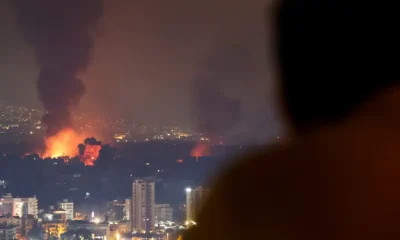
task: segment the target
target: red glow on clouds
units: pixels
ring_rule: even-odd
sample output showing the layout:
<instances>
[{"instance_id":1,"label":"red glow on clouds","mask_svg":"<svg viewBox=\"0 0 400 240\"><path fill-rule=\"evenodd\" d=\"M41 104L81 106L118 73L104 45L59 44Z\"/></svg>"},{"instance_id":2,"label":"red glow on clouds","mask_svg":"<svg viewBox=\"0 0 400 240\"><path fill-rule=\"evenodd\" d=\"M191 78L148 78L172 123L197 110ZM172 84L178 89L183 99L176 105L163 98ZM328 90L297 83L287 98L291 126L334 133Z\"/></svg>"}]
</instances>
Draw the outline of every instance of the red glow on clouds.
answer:
<instances>
[{"instance_id":1,"label":"red glow on clouds","mask_svg":"<svg viewBox=\"0 0 400 240\"><path fill-rule=\"evenodd\" d=\"M197 157L196 158L204 156L210 156L211 154L210 145L207 143L197 143L193 149L191 150L191 154L189 154L193 157Z\"/></svg>"}]
</instances>

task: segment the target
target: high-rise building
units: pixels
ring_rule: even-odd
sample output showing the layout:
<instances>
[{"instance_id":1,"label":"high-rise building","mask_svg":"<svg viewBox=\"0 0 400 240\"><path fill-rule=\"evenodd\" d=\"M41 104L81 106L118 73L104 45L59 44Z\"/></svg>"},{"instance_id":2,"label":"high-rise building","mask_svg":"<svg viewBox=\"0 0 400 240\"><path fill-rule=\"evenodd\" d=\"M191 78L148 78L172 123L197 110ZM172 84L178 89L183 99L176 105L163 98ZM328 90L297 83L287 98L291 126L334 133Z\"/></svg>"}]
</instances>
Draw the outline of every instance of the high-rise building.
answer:
<instances>
[{"instance_id":1,"label":"high-rise building","mask_svg":"<svg viewBox=\"0 0 400 240\"><path fill-rule=\"evenodd\" d=\"M186 191L186 218L187 224L193 224L196 222L197 214L200 210L202 206L210 195L210 190L202 187L203 186L199 186L199 187L193 189L191 188L187 188Z\"/></svg>"},{"instance_id":2,"label":"high-rise building","mask_svg":"<svg viewBox=\"0 0 400 240\"><path fill-rule=\"evenodd\" d=\"M173 208L169 205L171 204L155 204L155 212L156 224L160 222L173 221Z\"/></svg>"},{"instance_id":3,"label":"high-rise building","mask_svg":"<svg viewBox=\"0 0 400 240\"><path fill-rule=\"evenodd\" d=\"M7 195L2 196L0 200L0 215L8 215L13 214L13 198L11 194L7 194Z\"/></svg>"},{"instance_id":4,"label":"high-rise building","mask_svg":"<svg viewBox=\"0 0 400 240\"><path fill-rule=\"evenodd\" d=\"M124 207L125 218L124 216L125 220L129 220L127 221L131 220L132 207L131 204L132 200L130 199L125 199L125 209Z\"/></svg>"},{"instance_id":5,"label":"high-rise building","mask_svg":"<svg viewBox=\"0 0 400 240\"><path fill-rule=\"evenodd\" d=\"M154 179L137 179L133 182L132 193L132 227L134 231L141 232L149 232L154 231L155 223L155 183Z\"/></svg>"},{"instance_id":6,"label":"high-rise building","mask_svg":"<svg viewBox=\"0 0 400 240\"><path fill-rule=\"evenodd\" d=\"M26 211L27 208L24 209L24 203L21 198L13 198L13 207L12 216L16 216L21 218L24 214L24 210Z\"/></svg>"},{"instance_id":7,"label":"high-rise building","mask_svg":"<svg viewBox=\"0 0 400 240\"><path fill-rule=\"evenodd\" d=\"M7 181L3 180L0 180L0 193L1 195L5 194L6 187L7 185Z\"/></svg>"},{"instance_id":8,"label":"high-rise building","mask_svg":"<svg viewBox=\"0 0 400 240\"><path fill-rule=\"evenodd\" d=\"M26 210L25 209L24 215L33 215L36 220L38 217L38 201L35 195L34 197L26 198L22 198L23 203L24 202Z\"/></svg>"},{"instance_id":9,"label":"high-rise building","mask_svg":"<svg viewBox=\"0 0 400 240\"><path fill-rule=\"evenodd\" d=\"M73 220L74 218L74 204L73 202L68 200L69 199L65 199L57 203L58 207L59 208L65 210L66 214L66 219L69 220Z\"/></svg>"}]
</instances>

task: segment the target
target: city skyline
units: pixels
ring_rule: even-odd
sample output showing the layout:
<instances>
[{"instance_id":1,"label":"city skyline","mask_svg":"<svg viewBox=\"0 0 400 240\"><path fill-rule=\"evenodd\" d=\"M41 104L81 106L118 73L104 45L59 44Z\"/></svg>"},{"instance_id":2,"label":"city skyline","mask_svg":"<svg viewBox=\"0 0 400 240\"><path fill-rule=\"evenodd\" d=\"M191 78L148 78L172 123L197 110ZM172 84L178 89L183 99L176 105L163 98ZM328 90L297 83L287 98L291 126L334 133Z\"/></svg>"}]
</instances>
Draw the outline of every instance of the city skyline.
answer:
<instances>
[{"instance_id":1,"label":"city skyline","mask_svg":"<svg viewBox=\"0 0 400 240\"><path fill-rule=\"evenodd\" d=\"M173 125L184 125L193 128L199 127L196 118L199 104L196 96L199 89L197 81L201 82L203 91L198 94L208 94L207 89L220 89L222 96L241 102L240 118L232 126L232 131L249 132L248 137L264 140L276 135L279 127L277 114L272 107L274 101L272 76L264 55L264 31L262 15L265 2L260 0L233 3L229 3L225 0L199 2L193 6L179 0L169 1L170 11L159 12L154 6L166 4L161 1L136 5L128 1L114 1L106 0L99 34L95 38L93 57L87 73L82 76L87 90L79 106L79 110L104 118L110 115L140 122ZM37 92L35 84L38 74L38 67L33 55L33 49L22 38L15 21L15 9L5 2L0 5L1 21L8 24L4 26L5 36L0 42L0 50L5 53L0 58L0 83L9 87L0 91L1 99L13 104L37 108L43 108L37 97ZM208 106L203 112L212 114L219 110L208 110ZM220 12L224 12L224 19L219 18ZM214 11L208 11L212 4ZM236 18L238 14L243 17ZM224 108L222 103L219 108Z\"/></svg>"},{"instance_id":2,"label":"city skyline","mask_svg":"<svg viewBox=\"0 0 400 240\"><path fill-rule=\"evenodd\" d=\"M278 136L284 134L279 113L275 108L278 104L277 88L273 52L269 45L273 43L268 18L265 26L265 11L274 11L273 1L260 0L239 1L219 0L189 1L72 0L65 1L31 0L0 1L0 52L0 139L0 239L35 240L109 239L114 240L143 239L172 240L181 239L183 232L197 224L198 214L208 200L212 198L210 180L238 156L243 155L251 148L284 142Z\"/></svg>"}]
</instances>

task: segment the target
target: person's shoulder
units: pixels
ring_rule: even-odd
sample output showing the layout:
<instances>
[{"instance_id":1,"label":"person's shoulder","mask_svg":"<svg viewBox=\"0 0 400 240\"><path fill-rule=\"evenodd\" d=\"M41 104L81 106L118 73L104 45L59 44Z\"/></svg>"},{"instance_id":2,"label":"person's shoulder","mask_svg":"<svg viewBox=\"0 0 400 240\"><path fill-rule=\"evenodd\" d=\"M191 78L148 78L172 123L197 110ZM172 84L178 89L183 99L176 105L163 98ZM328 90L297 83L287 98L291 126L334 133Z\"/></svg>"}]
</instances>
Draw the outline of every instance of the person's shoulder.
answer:
<instances>
[{"instance_id":1,"label":"person's shoulder","mask_svg":"<svg viewBox=\"0 0 400 240\"><path fill-rule=\"evenodd\" d=\"M273 144L248 151L234 159L231 166L224 171L222 173L220 177L216 183L216 188L220 182L226 182L223 180L229 179L231 183L233 179L241 182L246 181L250 181L255 178L263 176L264 178L274 172L281 167L288 164L292 157L296 155L296 151L293 144Z\"/></svg>"},{"instance_id":2,"label":"person's shoulder","mask_svg":"<svg viewBox=\"0 0 400 240\"><path fill-rule=\"evenodd\" d=\"M185 239L212 239L232 237L232 239L237 239L232 236L236 231L231 229L246 227L246 222L249 223L248 219L252 218L252 222L256 214L253 210L255 206L260 206L259 200L265 199L265 196L272 195L278 189L274 189L279 178L285 175L282 171L290 160L290 155L293 155L294 150L292 144L282 144L278 145L274 144L249 151L241 155L234 159L230 167L223 171L211 187L211 193L207 202L197 221L198 225L190 231L188 231Z\"/></svg>"}]
</instances>

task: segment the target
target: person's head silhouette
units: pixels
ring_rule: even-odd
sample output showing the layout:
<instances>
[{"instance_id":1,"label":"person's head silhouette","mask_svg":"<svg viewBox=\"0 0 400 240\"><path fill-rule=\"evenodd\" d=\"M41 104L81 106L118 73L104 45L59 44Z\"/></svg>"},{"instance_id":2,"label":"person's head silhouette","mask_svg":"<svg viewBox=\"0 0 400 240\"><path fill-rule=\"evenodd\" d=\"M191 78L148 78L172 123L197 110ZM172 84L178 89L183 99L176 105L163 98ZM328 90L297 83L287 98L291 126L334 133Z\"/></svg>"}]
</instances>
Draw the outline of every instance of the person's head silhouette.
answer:
<instances>
[{"instance_id":1,"label":"person's head silhouette","mask_svg":"<svg viewBox=\"0 0 400 240\"><path fill-rule=\"evenodd\" d=\"M344 1L298 0L283 0L278 11L277 22L278 66L280 67L281 85L284 109L289 121L297 132L304 133L325 124L337 123L344 120L365 102L386 89L400 82L400 73L398 63L400 36L397 32L396 28L399 19L398 8L375 2Z\"/></svg>"}]
</instances>

